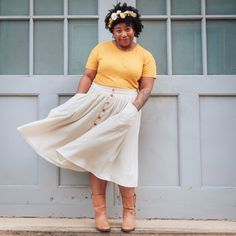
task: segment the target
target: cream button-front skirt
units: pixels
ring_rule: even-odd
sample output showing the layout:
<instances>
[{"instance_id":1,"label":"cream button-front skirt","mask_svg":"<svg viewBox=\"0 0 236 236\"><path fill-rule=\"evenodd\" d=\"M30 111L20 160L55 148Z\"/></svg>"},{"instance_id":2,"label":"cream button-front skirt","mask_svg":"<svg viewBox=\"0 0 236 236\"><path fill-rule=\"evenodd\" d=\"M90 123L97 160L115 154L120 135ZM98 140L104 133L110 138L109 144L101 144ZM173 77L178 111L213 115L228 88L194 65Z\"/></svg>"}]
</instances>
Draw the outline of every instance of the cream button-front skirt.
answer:
<instances>
[{"instance_id":1,"label":"cream button-front skirt","mask_svg":"<svg viewBox=\"0 0 236 236\"><path fill-rule=\"evenodd\" d=\"M37 153L48 161L59 167L83 172L87 171L92 173L99 178L113 182L126 187L136 187L138 183L138 138L141 114L132 103L137 95L137 91L132 89L119 89L101 86L93 83L89 90L86 94L82 93L78 93L63 104L51 110L46 118L20 126L18 130Z\"/></svg>"}]
</instances>

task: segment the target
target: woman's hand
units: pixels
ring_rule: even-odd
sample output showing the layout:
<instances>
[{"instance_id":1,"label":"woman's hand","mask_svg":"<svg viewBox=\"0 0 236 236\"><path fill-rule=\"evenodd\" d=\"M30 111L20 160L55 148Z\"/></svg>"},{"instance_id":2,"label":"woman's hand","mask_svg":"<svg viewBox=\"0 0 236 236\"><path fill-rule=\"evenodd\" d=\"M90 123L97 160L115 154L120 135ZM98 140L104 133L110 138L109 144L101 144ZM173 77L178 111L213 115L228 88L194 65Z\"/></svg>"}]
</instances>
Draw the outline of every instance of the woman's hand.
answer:
<instances>
[{"instance_id":1,"label":"woman's hand","mask_svg":"<svg viewBox=\"0 0 236 236\"><path fill-rule=\"evenodd\" d=\"M142 77L139 82L139 92L137 96L133 102L133 105L136 107L138 111L141 109L148 99L150 97L154 82L154 78L150 77Z\"/></svg>"}]
</instances>

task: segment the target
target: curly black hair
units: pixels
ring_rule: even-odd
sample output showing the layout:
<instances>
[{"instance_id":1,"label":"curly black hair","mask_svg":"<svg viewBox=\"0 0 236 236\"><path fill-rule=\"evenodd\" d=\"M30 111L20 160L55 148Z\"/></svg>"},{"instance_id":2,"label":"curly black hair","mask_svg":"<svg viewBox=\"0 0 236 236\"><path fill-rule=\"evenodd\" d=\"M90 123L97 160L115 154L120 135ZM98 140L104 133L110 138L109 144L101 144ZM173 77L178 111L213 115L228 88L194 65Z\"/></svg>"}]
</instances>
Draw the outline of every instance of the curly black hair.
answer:
<instances>
[{"instance_id":1,"label":"curly black hair","mask_svg":"<svg viewBox=\"0 0 236 236\"><path fill-rule=\"evenodd\" d=\"M114 8L109 10L109 12L106 16L104 22L105 20L105 28L109 29L109 30L112 34L114 26L120 23L125 23L128 25L132 26L132 29L133 27L135 37L138 37L143 28L143 25L140 19L140 15L137 9L131 6L127 6L127 3L123 3L123 5L122 6L120 2L115 5L114 4ZM110 21L112 13L117 13L115 12L120 11L123 13L127 11L131 11L136 14L135 17L128 15L124 18L119 17L115 20Z\"/></svg>"}]
</instances>

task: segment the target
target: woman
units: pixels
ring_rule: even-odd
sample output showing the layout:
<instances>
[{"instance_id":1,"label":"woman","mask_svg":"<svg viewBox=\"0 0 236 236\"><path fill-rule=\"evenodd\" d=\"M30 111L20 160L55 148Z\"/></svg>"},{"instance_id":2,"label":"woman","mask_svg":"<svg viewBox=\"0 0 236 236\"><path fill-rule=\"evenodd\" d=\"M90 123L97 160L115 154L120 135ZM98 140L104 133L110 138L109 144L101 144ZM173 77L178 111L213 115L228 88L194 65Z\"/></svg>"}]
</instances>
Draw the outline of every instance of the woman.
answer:
<instances>
[{"instance_id":1,"label":"woman","mask_svg":"<svg viewBox=\"0 0 236 236\"><path fill-rule=\"evenodd\" d=\"M150 96L156 74L155 60L149 52L133 41L134 37L138 37L143 28L138 11L133 7L118 3L114 8L110 10L105 19L105 25L113 35L114 40L98 44L92 51L89 56L84 73L79 83L76 95L63 104L51 110L47 118L42 120L27 124L18 128L25 138L40 155L52 163L62 168L66 168L78 171L88 171L92 192L92 200L95 211L95 222L97 230L104 232L109 232L110 228L106 214L106 203L105 199L107 180L118 184L122 198L123 210L123 216L122 231L129 232L135 230L135 189L138 177L138 136L140 123L141 109Z\"/></svg>"}]
</instances>

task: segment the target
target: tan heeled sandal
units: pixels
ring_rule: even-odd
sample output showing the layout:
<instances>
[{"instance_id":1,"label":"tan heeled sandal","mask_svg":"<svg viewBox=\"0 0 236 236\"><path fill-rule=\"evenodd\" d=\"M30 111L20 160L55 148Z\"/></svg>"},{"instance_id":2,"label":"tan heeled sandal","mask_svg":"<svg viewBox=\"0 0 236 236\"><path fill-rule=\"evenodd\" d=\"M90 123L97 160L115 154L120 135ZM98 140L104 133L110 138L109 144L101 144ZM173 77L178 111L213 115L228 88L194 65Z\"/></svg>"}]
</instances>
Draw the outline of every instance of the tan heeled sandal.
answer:
<instances>
[{"instance_id":1,"label":"tan heeled sandal","mask_svg":"<svg viewBox=\"0 0 236 236\"><path fill-rule=\"evenodd\" d=\"M92 194L92 201L95 212L95 221L96 229L101 232L110 232L111 229L110 228L106 214L106 202L105 195L103 194Z\"/></svg>"},{"instance_id":2,"label":"tan heeled sandal","mask_svg":"<svg viewBox=\"0 0 236 236\"><path fill-rule=\"evenodd\" d=\"M136 216L135 210L136 194L134 194L134 195L130 197L122 196L123 212L123 221L121 230L127 233L135 230L135 226Z\"/></svg>"}]
</instances>

